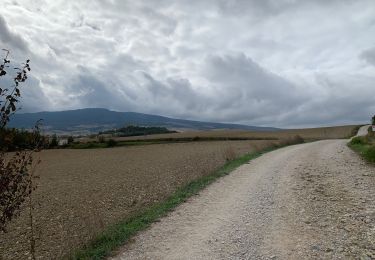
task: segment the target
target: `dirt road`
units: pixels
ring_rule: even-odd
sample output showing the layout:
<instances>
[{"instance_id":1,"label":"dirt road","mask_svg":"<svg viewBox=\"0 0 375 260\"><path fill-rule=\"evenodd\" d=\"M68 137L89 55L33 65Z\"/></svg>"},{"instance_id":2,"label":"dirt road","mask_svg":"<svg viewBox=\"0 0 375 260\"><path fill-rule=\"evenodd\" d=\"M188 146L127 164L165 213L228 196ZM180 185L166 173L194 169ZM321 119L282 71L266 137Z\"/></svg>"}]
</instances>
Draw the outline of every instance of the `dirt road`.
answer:
<instances>
[{"instance_id":1,"label":"dirt road","mask_svg":"<svg viewBox=\"0 0 375 260\"><path fill-rule=\"evenodd\" d=\"M367 164L346 146L346 140L328 140L287 147L266 154L239 168L231 174L214 183L147 230L135 237L133 241L124 246L115 259L375 259L375 168Z\"/></svg>"},{"instance_id":2,"label":"dirt road","mask_svg":"<svg viewBox=\"0 0 375 260\"><path fill-rule=\"evenodd\" d=\"M371 125L367 125L360 127L360 129L358 131L357 136L364 136L368 134L368 129L370 126Z\"/></svg>"}]
</instances>

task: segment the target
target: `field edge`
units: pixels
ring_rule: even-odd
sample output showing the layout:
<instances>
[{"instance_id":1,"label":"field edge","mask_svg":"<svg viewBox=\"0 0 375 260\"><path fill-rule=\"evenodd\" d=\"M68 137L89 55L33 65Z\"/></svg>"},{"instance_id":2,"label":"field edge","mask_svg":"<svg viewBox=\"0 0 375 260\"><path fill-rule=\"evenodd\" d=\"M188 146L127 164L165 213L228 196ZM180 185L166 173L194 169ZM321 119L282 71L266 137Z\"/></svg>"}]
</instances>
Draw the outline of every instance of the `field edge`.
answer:
<instances>
[{"instance_id":1,"label":"field edge","mask_svg":"<svg viewBox=\"0 0 375 260\"><path fill-rule=\"evenodd\" d=\"M246 154L228 162L212 173L191 182L177 190L165 200L145 210L133 217L127 219L109 227L83 248L76 251L64 258L76 260L81 259L103 259L106 257L110 256L126 243L131 238L139 232L149 227L152 223L165 216L179 205L191 197L198 194L199 192L218 179L229 174L240 166L268 152L285 147L290 145L277 145L279 146L270 147L258 152L250 153Z\"/></svg>"}]
</instances>

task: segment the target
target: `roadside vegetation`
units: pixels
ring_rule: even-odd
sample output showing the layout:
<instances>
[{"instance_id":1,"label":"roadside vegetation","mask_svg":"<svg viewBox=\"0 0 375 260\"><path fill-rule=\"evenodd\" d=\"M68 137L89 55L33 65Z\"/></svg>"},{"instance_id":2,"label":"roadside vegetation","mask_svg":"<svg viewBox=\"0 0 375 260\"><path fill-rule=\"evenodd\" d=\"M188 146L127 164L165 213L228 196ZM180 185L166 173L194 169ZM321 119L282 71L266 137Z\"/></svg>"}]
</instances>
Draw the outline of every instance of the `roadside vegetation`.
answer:
<instances>
[{"instance_id":1,"label":"roadside vegetation","mask_svg":"<svg viewBox=\"0 0 375 260\"><path fill-rule=\"evenodd\" d=\"M375 132L372 131L372 127L370 126L368 130L369 132L366 136L362 136L354 137L349 144L349 148L350 147L355 151L359 153L366 161L370 162L375 163Z\"/></svg>"}]
</instances>

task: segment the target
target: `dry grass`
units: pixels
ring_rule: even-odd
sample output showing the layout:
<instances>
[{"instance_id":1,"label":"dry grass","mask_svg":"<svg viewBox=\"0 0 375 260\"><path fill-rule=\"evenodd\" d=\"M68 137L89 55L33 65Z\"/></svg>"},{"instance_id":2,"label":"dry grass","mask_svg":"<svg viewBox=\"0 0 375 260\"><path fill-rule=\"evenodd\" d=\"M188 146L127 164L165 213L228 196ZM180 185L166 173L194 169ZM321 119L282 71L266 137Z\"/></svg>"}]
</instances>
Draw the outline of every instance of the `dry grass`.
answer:
<instances>
[{"instance_id":1,"label":"dry grass","mask_svg":"<svg viewBox=\"0 0 375 260\"><path fill-rule=\"evenodd\" d=\"M43 259L55 259L84 244L108 226L164 199L178 188L200 177L208 174L224 164L226 160L249 152L266 148L279 141L223 141L219 142L200 142L177 144L166 144L106 149L76 150L47 150L42 152L42 163L38 171L40 178L39 187L34 196L37 203L35 211L35 224L37 236L36 247L38 256ZM9 228L9 233L0 235L0 249L4 259L27 259L28 246L27 242L28 232L26 215L22 214Z\"/></svg>"}]
</instances>

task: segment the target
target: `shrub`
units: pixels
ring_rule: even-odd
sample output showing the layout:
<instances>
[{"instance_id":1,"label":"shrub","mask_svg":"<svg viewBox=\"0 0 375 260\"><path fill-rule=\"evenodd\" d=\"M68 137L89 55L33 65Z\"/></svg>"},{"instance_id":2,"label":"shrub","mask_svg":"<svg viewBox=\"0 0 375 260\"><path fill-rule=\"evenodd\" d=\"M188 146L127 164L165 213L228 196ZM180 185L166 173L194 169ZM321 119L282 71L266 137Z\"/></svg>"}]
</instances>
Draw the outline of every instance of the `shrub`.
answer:
<instances>
[{"instance_id":1,"label":"shrub","mask_svg":"<svg viewBox=\"0 0 375 260\"><path fill-rule=\"evenodd\" d=\"M68 144L70 144L74 142L74 140L73 136L69 136L67 140L68 142Z\"/></svg>"},{"instance_id":2,"label":"shrub","mask_svg":"<svg viewBox=\"0 0 375 260\"><path fill-rule=\"evenodd\" d=\"M363 154L366 159L371 162L375 162L375 146L370 146L369 148L365 150Z\"/></svg>"},{"instance_id":3,"label":"shrub","mask_svg":"<svg viewBox=\"0 0 375 260\"><path fill-rule=\"evenodd\" d=\"M304 143L304 139L299 135L295 135L297 136L294 136L293 140L296 144L303 143Z\"/></svg>"},{"instance_id":4,"label":"shrub","mask_svg":"<svg viewBox=\"0 0 375 260\"><path fill-rule=\"evenodd\" d=\"M32 150L38 143L42 146L48 145L47 139L38 132L34 132L22 130L5 128L1 129L0 127L0 147L6 147L7 152L11 151Z\"/></svg>"},{"instance_id":5,"label":"shrub","mask_svg":"<svg viewBox=\"0 0 375 260\"><path fill-rule=\"evenodd\" d=\"M58 143L57 136L55 133L52 137L52 138L49 144L49 148L54 148L58 146Z\"/></svg>"},{"instance_id":6,"label":"shrub","mask_svg":"<svg viewBox=\"0 0 375 260\"><path fill-rule=\"evenodd\" d=\"M113 147L117 145L117 141L114 140L114 139L110 139L106 142L108 147Z\"/></svg>"},{"instance_id":7,"label":"shrub","mask_svg":"<svg viewBox=\"0 0 375 260\"><path fill-rule=\"evenodd\" d=\"M351 140L350 144L355 145L362 145L366 144L366 141L364 137L363 137L357 136L359 137L355 137Z\"/></svg>"},{"instance_id":8,"label":"shrub","mask_svg":"<svg viewBox=\"0 0 375 260\"><path fill-rule=\"evenodd\" d=\"M199 136L195 136L190 140L195 141L199 141L201 138Z\"/></svg>"}]
</instances>

